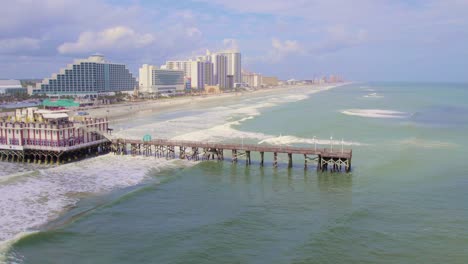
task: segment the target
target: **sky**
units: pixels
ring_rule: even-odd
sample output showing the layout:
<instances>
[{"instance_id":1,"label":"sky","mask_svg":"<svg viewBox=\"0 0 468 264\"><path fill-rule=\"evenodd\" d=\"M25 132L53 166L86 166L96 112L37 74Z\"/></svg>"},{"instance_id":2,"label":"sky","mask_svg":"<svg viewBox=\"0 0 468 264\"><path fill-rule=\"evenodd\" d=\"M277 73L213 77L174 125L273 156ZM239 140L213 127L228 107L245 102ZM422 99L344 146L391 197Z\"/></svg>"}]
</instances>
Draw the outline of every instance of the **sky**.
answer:
<instances>
[{"instance_id":1,"label":"sky","mask_svg":"<svg viewBox=\"0 0 468 264\"><path fill-rule=\"evenodd\" d=\"M283 79L308 79L325 74L335 73L355 81L387 81L468 82L468 0L242 0L41 0L1 0L0 5L0 79L19 78L47 78L77 58L85 58L94 53L104 54L109 61L126 64L135 76L141 63L160 65L169 59L186 59L209 50L237 49L242 53L243 69Z\"/></svg>"}]
</instances>

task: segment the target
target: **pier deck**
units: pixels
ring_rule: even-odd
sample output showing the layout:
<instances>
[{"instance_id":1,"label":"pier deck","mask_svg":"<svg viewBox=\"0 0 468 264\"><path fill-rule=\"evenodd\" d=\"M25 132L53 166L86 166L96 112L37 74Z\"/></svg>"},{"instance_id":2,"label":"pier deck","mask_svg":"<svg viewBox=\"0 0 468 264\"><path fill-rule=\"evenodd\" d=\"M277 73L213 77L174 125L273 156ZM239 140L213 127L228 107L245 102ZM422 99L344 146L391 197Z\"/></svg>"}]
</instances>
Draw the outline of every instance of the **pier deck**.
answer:
<instances>
[{"instance_id":1,"label":"pier deck","mask_svg":"<svg viewBox=\"0 0 468 264\"><path fill-rule=\"evenodd\" d=\"M304 159L304 167L307 168L307 161L312 160L317 161L317 170L322 171L326 170L330 167L330 171L341 171L342 167L347 172L351 171L352 150L337 147L337 149L323 148L308 148L302 147L280 146L257 145L251 144L217 143L188 141L181 141L161 139L156 139L147 141L130 139L112 139L111 144L111 151L117 154L127 155L125 154L150 156L196 160L209 160L211 159L224 160L224 151L231 151L233 164L238 162L239 157L244 157L247 165L251 165L251 152L258 152L260 155L260 165L264 166L264 153L273 153L273 166L278 167L278 154L287 154L288 158L288 166L292 168L292 155L303 155Z\"/></svg>"}]
</instances>

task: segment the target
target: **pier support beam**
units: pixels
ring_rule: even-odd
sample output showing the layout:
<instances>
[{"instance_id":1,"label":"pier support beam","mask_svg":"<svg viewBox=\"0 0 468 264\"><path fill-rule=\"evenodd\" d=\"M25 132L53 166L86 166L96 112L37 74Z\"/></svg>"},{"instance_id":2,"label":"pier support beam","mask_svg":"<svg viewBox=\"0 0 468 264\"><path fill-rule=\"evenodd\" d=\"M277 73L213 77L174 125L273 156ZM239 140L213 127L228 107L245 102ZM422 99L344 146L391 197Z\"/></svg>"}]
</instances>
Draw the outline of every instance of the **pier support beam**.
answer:
<instances>
[{"instance_id":1,"label":"pier support beam","mask_svg":"<svg viewBox=\"0 0 468 264\"><path fill-rule=\"evenodd\" d=\"M292 154L290 153L288 153L288 168L292 168L293 167L292 158Z\"/></svg>"},{"instance_id":2,"label":"pier support beam","mask_svg":"<svg viewBox=\"0 0 468 264\"><path fill-rule=\"evenodd\" d=\"M274 158L273 165L276 169L278 167L278 163L277 152L274 152Z\"/></svg>"},{"instance_id":3,"label":"pier support beam","mask_svg":"<svg viewBox=\"0 0 468 264\"><path fill-rule=\"evenodd\" d=\"M264 165L264 152L260 152L261 159L260 164L261 167L265 166Z\"/></svg>"},{"instance_id":4,"label":"pier support beam","mask_svg":"<svg viewBox=\"0 0 468 264\"><path fill-rule=\"evenodd\" d=\"M321 155L318 155L317 164L317 171L321 171L322 169L322 164Z\"/></svg>"}]
</instances>

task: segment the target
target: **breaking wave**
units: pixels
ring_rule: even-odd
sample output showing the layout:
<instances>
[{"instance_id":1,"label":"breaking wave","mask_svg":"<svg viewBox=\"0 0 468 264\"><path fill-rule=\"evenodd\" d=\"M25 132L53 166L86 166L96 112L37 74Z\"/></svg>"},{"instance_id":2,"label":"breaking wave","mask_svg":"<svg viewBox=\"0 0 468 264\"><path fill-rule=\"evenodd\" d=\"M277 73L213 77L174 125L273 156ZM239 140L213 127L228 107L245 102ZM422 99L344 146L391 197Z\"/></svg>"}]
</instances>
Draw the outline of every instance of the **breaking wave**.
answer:
<instances>
[{"instance_id":1,"label":"breaking wave","mask_svg":"<svg viewBox=\"0 0 468 264\"><path fill-rule=\"evenodd\" d=\"M371 93L366 95L362 96L365 98L381 98L385 97L376 93Z\"/></svg>"},{"instance_id":2,"label":"breaking wave","mask_svg":"<svg viewBox=\"0 0 468 264\"><path fill-rule=\"evenodd\" d=\"M184 166L188 166L192 163L175 160L168 160L142 157L116 156L110 154L91 159L55 167L39 169L33 172L25 172L23 176L16 175L0 185L0 248L4 248L17 238L19 234L28 234L37 230L45 224L61 215L64 211L73 206L79 201L79 197L83 195L106 193L112 190L136 185L143 181L148 175L148 170L157 171Z\"/></svg>"},{"instance_id":3,"label":"breaking wave","mask_svg":"<svg viewBox=\"0 0 468 264\"><path fill-rule=\"evenodd\" d=\"M322 139L304 138L287 135L286 136L270 137L263 140L259 142L259 144L263 144L264 143L274 145L280 145L303 144L308 144L315 145L313 144L322 145L328 145L332 144L335 145L356 146L360 146L364 145L364 144L357 142L350 141L332 140L327 139L325 140Z\"/></svg>"},{"instance_id":4,"label":"breaking wave","mask_svg":"<svg viewBox=\"0 0 468 264\"><path fill-rule=\"evenodd\" d=\"M346 115L355 116L374 118L405 118L409 117L409 114L404 112L388 110L372 109L347 109L349 110L344 110L340 112Z\"/></svg>"}]
</instances>

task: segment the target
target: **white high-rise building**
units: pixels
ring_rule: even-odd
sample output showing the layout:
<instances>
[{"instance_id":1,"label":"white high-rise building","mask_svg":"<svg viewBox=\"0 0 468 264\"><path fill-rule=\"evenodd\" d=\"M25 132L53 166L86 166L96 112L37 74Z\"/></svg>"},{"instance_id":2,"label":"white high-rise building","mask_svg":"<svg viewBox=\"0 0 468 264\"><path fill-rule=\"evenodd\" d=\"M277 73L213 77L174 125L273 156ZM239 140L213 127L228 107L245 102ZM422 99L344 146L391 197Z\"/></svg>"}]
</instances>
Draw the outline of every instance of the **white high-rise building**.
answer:
<instances>
[{"instance_id":1,"label":"white high-rise building","mask_svg":"<svg viewBox=\"0 0 468 264\"><path fill-rule=\"evenodd\" d=\"M192 60L188 60L186 61L167 61L166 64L166 69L171 70L180 70L184 71L184 76L186 77L190 77L191 75L191 70Z\"/></svg>"},{"instance_id":2,"label":"white high-rise building","mask_svg":"<svg viewBox=\"0 0 468 264\"><path fill-rule=\"evenodd\" d=\"M139 73L139 91L143 93L150 93L152 90L152 73L153 69L157 69L157 67L153 65L143 64L141 68L140 66Z\"/></svg>"},{"instance_id":3,"label":"white high-rise building","mask_svg":"<svg viewBox=\"0 0 468 264\"><path fill-rule=\"evenodd\" d=\"M205 84L208 85L215 85L214 76L214 66L212 62L208 61L206 61L205 64Z\"/></svg>"},{"instance_id":4,"label":"white high-rise building","mask_svg":"<svg viewBox=\"0 0 468 264\"><path fill-rule=\"evenodd\" d=\"M236 51L226 51L222 52L219 52L218 54L226 56L227 60L227 75L233 75L234 77L234 82L237 83L241 83L242 81L242 75L241 71L242 67L241 60L241 53Z\"/></svg>"},{"instance_id":5,"label":"white high-rise building","mask_svg":"<svg viewBox=\"0 0 468 264\"><path fill-rule=\"evenodd\" d=\"M201 90L205 88L205 85L213 85L213 63L206 61L196 60L198 61L192 61L191 68L191 85L193 89L197 89Z\"/></svg>"},{"instance_id":6,"label":"white high-rise building","mask_svg":"<svg viewBox=\"0 0 468 264\"><path fill-rule=\"evenodd\" d=\"M191 85L192 89L204 90L205 86L205 62L199 61L192 61L191 68Z\"/></svg>"},{"instance_id":7,"label":"white high-rise building","mask_svg":"<svg viewBox=\"0 0 468 264\"><path fill-rule=\"evenodd\" d=\"M226 88L227 84L227 57L223 55L217 54L212 54L211 57L211 61L213 64L213 73L214 83L215 85L219 85L220 88Z\"/></svg>"}]
</instances>

